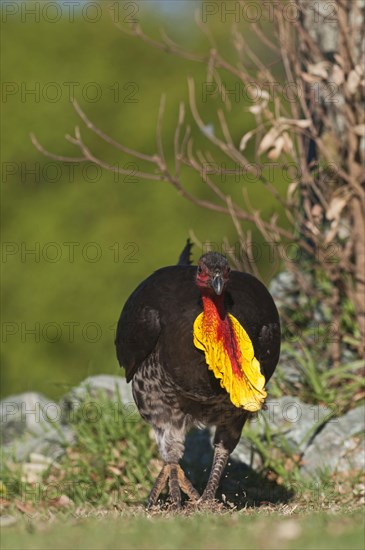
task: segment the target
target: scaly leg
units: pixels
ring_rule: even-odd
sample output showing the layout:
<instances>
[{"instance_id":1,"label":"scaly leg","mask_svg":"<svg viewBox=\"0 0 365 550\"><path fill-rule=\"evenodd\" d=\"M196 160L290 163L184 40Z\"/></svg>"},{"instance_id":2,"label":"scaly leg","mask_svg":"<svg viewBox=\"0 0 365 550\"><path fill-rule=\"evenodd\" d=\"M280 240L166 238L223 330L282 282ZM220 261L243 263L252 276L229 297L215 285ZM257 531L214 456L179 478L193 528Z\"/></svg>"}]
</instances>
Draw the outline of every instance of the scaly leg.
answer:
<instances>
[{"instance_id":1,"label":"scaly leg","mask_svg":"<svg viewBox=\"0 0 365 550\"><path fill-rule=\"evenodd\" d=\"M230 452L221 445L216 445L214 450L214 454L213 463L208 482L206 487L203 493L201 500L204 501L214 500L216 491L218 487L223 471L228 461L229 456Z\"/></svg>"},{"instance_id":2,"label":"scaly leg","mask_svg":"<svg viewBox=\"0 0 365 550\"><path fill-rule=\"evenodd\" d=\"M155 505L161 492L164 488L167 480L169 476L169 464L164 464L155 482L148 498L147 505L148 509Z\"/></svg>"},{"instance_id":3,"label":"scaly leg","mask_svg":"<svg viewBox=\"0 0 365 550\"><path fill-rule=\"evenodd\" d=\"M177 509L181 508L181 489L191 500L197 500L200 496L191 483L186 477L182 469L179 464L171 463L165 463L161 470L161 471L157 478L149 496L147 504L148 509L155 505L168 480L169 480L169 494L173 507Z\"/></svg>"},{"instance_id":4,"label":"scaly leg","mask_svg":"<svg viewBox=\"0 0 365 550\"><path fill-rule=\"evenodd\" d=\"M208 482L202 496L201 501L205 501L214 500L216 491L218 487L223 471L228 461L229 456L235 448L239 440L243 426L246 420L248 415L244 412L233 418L223 424L217 426L214 441L214 452L213 463Z\"/></svg>"},{"instance_id":5,"label":"scaly leg","mask_svg":"<svg viewBox=\"0 0 365 550\"><path fill-rule=\"evenodd\" d=\"M189 498L193 500L197 500L200 498L200 494L198 492L193 486L188 478L186 477L184 472L180 466L179 465L178 473L179 483L180 487L183 491Z\"/></svg>"},{"instance_id":6,"label":"scaly leg","mask_svg":"<svg viewBox=\"0 0 365 550\"><path fill-rule=\"evenodd\" d=\"M173 507L177 509L181 508L181 493L179 485L178 475L178 471L179 465L175 464L170 464L169 485L169 494L171 502Z\"/></svg>"}]
</instances>

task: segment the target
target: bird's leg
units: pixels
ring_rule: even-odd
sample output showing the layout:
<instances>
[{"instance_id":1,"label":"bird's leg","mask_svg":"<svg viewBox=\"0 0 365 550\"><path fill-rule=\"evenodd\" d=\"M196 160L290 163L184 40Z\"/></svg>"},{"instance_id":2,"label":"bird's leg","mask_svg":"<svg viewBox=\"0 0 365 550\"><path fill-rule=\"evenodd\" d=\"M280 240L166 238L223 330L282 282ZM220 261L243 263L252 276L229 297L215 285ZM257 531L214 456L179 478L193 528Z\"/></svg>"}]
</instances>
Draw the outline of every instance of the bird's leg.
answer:
<instances>
[{"instance_id":1,"label":"bird's leg","mask_svg":"<svg viewBox=\"0 0 365 550\"><path fill-rule=\"evenodd\" d=\"M247 413L243 413L239 412L239 415L234 416L231 418L226 417L224 423L217 426L214 441L214 454L213 463L208 482L201 499L203 501L214 500L216 491L218 487L223 471L228 461L229 456L235 448L239 440L243 426L248 417Z\"/></svg>"},{"instance_id":2,"label":"bird's leg","mask_svg":"<svg viewBox=\"0 0 365 550\"><path fill-rule=\"evenodd\" d=\"M164 464L156 480L148 498L147 505L148 509L155 505L160 495L166 484L167 480L169 476L169 472L170 464Z\"/></svg>"},{"instance_id":3,"label":"bird's leg","mask_svg":"<svg viewBox=\"0 0 365 550\"><path fill-rule=\"evenodd\" d=\"M169 480L169 494L171 501L173 507L177 509L181 508L181 489L190 499L197 500L200 496L199 494L195 489L185 475L179 464L173 463L165 463L161 470L161 471L157 478L149 496L147 504L148 509L155 505L168 480Z\"/></svg>"},{"instance_id":4,"label":"bird's leg","mask_svg":"<svg viewBox=\"0 0 365 550\"><path fill-rule=\"evenodd\" d=\"M200 498L200 494L198 492L193 486L188 478L186 477L184 472L180 466L178 468L178 475L179 483L180 487L183 491L189 498L193 500L197 500Z\"/></svg>"},{"instance_id":5,"label":"bird's leg","mask_svg":"<svg viewBox=\"0 0 365 550\"><path fill-rule=\"evenodd\" d=\"M178 471L179 465L177 464L170 464L169 488L169 494L173 507L177 509L181 507L181 493L179 483L178 475Z\"/></svg>"},{"instance_id":6,"label":"bird's leg","mask_svg":"<svg viewBox=\"0 0 365 550\"><path fill-rule=\"evenodd\" d=\"M226 465L228 461L229 455L229 451L221 445L216 445L214 450L214 454L213 463L208 482L206 487L203 493L201 500L204 501L214 500L216 491L218 487L221 476Z\"/></svg>"}]
</instances>

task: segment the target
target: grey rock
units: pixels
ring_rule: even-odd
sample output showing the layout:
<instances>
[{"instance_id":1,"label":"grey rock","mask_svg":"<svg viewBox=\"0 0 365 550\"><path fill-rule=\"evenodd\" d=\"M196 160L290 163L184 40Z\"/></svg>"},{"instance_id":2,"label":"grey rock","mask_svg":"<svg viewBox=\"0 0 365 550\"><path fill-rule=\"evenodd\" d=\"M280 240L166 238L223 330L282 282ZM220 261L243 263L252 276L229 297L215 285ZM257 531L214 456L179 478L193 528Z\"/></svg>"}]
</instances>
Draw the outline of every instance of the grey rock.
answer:
<instances>
[{"instance_id":1,"label":"grey rock","mask_svg":"<svg viewBox=\"0 0 365 550\"><path fill-rule=\"evenodd\" d=\"M48 429L46 428L41 436L35 436L29 433L23 434L23 436L4 446L3 451L5 457L16 462L23 462L27 461L32 453L37 453L42 454L52 459L58 459L65 453L65 449L75 441L75 434L71 427L65 426L48 425Z\"/></svg>"},{"instance_id":2,"label":"grey rock","mask_svg":"<svg viewBox=\"0 0 365 550\"><path fill-rule=\"evenodd\" d=\"M275 377L278 381L279 379L294 385L299 385L303 380L303 371L302 367L300 363L294 355L289 353L285 350L282 350L280 357L280 361L275 373Z\"/></svg>"},{"instance_id":3,"label":"grey rock","mask_svg":"<svg viewBox=\"0 0 365 550\"><path fill-rule=\"evenodd\" d=\"M125 378L119 376L105 375L98 375L89 377L83 381L80 385L73 389L64 398L75 402L84 400L87 395L95 395L99 392L105 392L111 399L118 398L118 394L123 404L134 403L131 387L131 385L126 382Z\"/></svg>"},{"instance_id":4,"label":"grey rock","mask_svg":"<svg viewBox=\"0 0 365 550\"><path fill-rule=\"evenodd\" d=\"M364 432L365 426L365 405L356 408L349 411L344 415L338 419L334 419L333 424L335 426L343 432L345 436L350 436L360 434ZM338 420L338 422L335 421Z\"/></svg>"},{"instance_id":5,"label":"grey rock","mask_svg":"<svg viewBox=\"0 0 365 550\"><path fill-rule=\"evenodd\" d=\"M238 443L237 447L233 452L231 456L233 459L245 464L249 466L255 470L259 470L263 467L263 462L261 457L259 453L255 449L252 443L243 435Z\"/></svg>"},{"instance_id":6,"label":"grey rock","mask_svg":"<svg viewBox=\"0 0 365 550\"><path fill-rule=\"evenodd\" d=\"M318 476L320 471L325 469L330 472L341 471L346 471L354 468L359 470L365 466L365 453L364 440L357 436L364 433L365 425L365 405L351 410L341 417L335 418L328 422L320 433L315 437L313 441L306 450L302 458L303 464L302 469L302 473L307 476Z\"/></svg>"},{"instance_id":7,"label":"grey rock","mask_svg":"<svg viewBox=\"0 0 365 550\"><path fill-rule=\"evenodd\" d=\"M354 362L356 361L358 357L356 352L352 349L346 348L348 347L343 346L341 350L341 362L345 364L348 363Z\"/></svg>"},{"instance_id":8,"label":"grey rock","mask_svg":"<svg viewBox=\"0 0 365 550\"><path fill-rule=\"evenodd\" d=\"M279 310L282 308L294 308L297 304L299 288L298 290L298 284L293 273L287 271L283 271L273 278L270 283L269 290Z\"/></svg>"},{"instance_id":9,"label":"grey rock","mask_svg":"<svg viewBox=\"0 0 365 550\"><path fill-rule=\"evenodd\" d=\"M292 290L297 290L297 283L294 274L288 271L283 271L277 275L271 280L270 285L270 292L274 295L278 295L284 293L290 292Z\"/></svg>"},{"instance_id":10,"label":"grey rock","mask_svg":"<svg viewBox=\"0 0 365 550\"><path fill-rule=\"evenodd\" d=\"M65 452L65 447L73 443L75 436L73 430L69 427L60 425L61 409L58 404L41 394L29 392L10 396L1 401L1 432L4 457L20 462L28 460L31 453L42 453L52 458L57 458Z\"/></svg>"},{"instance_id":11,"label":"grey rock","mask_svg":"<svg viewBox=\"0 0 365 550\"><path fill-rule=\"evenodd\" d=\"M265 432L265 426L269 425L275 443L278 447L282 447L282 441L285 439L284 445L288 444L292 451L301 454L306 448L315 434L331 415L331 411L324 406L305 404L297 398L285 396L277 399L271 399L266 403L267 409L260 412L250 423L252 429L262 438Z\"/></svg>"},{"instance_id":12,"label":"grey rock","mask_svg":"<svg viewBox=\"0 0 365 550\"><path fill-rule=\"evenodd\" d=\"M345 440L343 447L344 451L338 461L336 468L337 472L346 472L352 470L364 471L365 467L365 442L364 438L358 437L352 437L352 438Z\"/></svg>"},{"instance_id":13,"label":"grey rock","mask_svg":"<svg viewBox=\"0 0 365 550\"><path fill-rule=\"evenodd\" d=\"M41 436L47 428L49 421L59 414L59 409L57 404L43 395L35 392L26 392L18 395L14 395L4 398L0 403L1 437L3 444L7 444L19 437L27 433L33 436Z\"/></svg>"},{"instance_id":14,"label":"grey rock","mask_svg":"<svg viewBox=\"0 0 365 550\"><path fill-rule=\"evenodd\" d=\"M120 411L121 415L131 418L138 414L138 411L134 401L130 384L127 384L126 380L120 376L104 375L98 375L86 378L80 385L73 389L63 397L60 403L62 411L62 423L68 424L73 417L74 411L78 409L86 398L90 396L97 398L100 393L105 393ZM122 406L121 410L119 406L120 402ZM84 414L89 414L86 410Z\"/></svg>"}]
</instances>

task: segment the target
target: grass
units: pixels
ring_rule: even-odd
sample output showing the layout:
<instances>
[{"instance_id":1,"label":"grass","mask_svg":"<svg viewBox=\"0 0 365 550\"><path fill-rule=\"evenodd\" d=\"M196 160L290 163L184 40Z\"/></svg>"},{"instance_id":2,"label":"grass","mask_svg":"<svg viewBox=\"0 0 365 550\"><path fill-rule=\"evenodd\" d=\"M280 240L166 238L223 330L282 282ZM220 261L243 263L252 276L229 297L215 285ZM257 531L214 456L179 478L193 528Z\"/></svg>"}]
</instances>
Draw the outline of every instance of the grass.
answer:
<instances>
[{"instance_id":1,"label":"grass","mask_svg":"<svg viewBox=\"0 0 365 550\"><path fill-rule=\"evenodd\" d=\"M286 395L297 396L304 402L323 405L329 408L336 417L363 401L365 395L363 378L361 374L364 364L361 359L342 364L338 367L318 368L322 363L319 357L313 351L302 345L299 352L293 345L283 342L282 347L282 353L285 352L287 357L295 359L300 369L301 379L296 385L287 381L284 372L285 366L279 365L274 379L271 383L270 393L275 396Z\"/></svg>"},{"instance_id":2,"label":"grass","mask_svg":"<svg viewBox=\"0 0 365 550\"><path fill-rule=\"evenodd\" d=\"M87 500L95 506L112 506L115 501L131 504L140 503L145 499L158 471L160 463L155 442L149 435L149 428L140 418L134 406L122 404L120 397L111 400L103 393L88 395L76 408L68 411L67 416L70 425L75 429L76 441L74 445L66 448L66 452L60 461L52 463L37 474L32 474L38 459L37 455L31 459L31 463L20 465L5 457L2 474L2 481L5 487L5 497L7 486L12 499L16 498L30 502L44 508L51 504L61 495L66 495L76 506L81 505ZM29 481L29 470L31 477Z\"/></svg>"},{"instance_id":3,"label":"grass","mask_svg":"<svg viewBox=\"0 0 365 550\"><path fill-rule=\"evenodd\" d=\"M319 550L363 550L364 517L361 510L339 512L328 510L313 512L304 512L294 506L269 507L258 510L244 510L237 512L223 512L216 514L197 512L187 515L159 514L151 517L139 510L132 512L93 512L92 517L85 515L63 516L40 519L37 522L23 518L17 526L11 527L3 534L2 545L3 550L28 549L66 549L70 548L89 549L181 549L244 549Z\"/></svg>"}]
</instances>

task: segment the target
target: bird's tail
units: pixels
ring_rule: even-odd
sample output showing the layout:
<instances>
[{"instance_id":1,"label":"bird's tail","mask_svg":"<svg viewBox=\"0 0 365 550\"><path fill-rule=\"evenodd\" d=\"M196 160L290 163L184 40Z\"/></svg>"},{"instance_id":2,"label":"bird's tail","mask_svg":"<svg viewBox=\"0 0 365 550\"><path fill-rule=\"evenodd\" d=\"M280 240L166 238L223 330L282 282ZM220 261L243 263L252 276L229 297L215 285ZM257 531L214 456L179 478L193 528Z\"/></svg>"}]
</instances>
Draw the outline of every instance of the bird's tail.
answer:
<instances>
[{"instance_id":1,"label":"bird's tail","mask_svg":"<svg viewBox=\"0 0 365 550\"><path fill-rule=\"evenodd\" d=\"M188 238L185 246L179 257L177 265L191 265L192 263L190 256L191 256L191 249L193 245L190 240L189 238Z\"/></svg>"}]
</instances>

